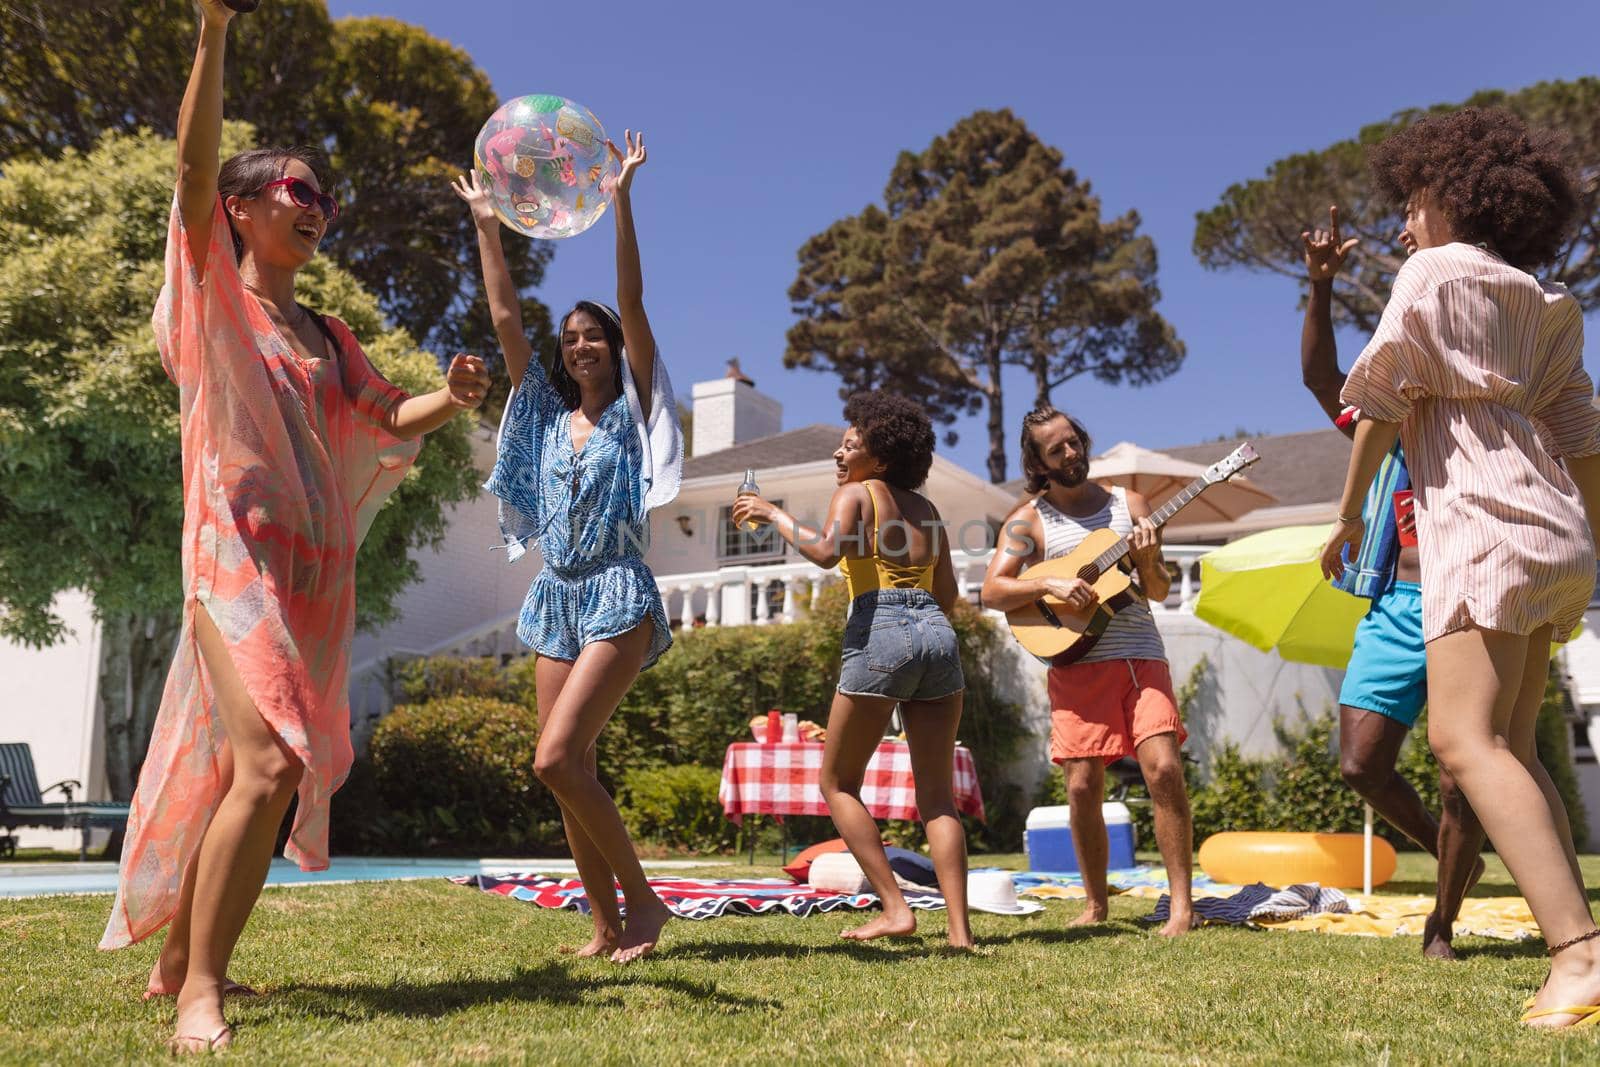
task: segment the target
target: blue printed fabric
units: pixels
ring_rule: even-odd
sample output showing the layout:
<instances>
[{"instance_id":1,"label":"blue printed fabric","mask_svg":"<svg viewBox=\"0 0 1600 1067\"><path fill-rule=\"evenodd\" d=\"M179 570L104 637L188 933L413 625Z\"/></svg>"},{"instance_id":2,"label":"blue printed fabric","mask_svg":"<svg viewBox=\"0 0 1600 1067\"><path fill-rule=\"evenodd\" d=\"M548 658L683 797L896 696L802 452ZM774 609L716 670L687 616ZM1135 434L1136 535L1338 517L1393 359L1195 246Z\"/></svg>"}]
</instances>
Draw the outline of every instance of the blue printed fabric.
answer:
<instances>
[{"instance_id":1,"label":"blue printed fabric","mask_svg":"<svg viewBox=\"0 0 1600 1067\"><path fill-rule=\"evenodd\" d=\"M1138 888L1163 888L1170 885L1164 868L1147 865L1140 865L1132 868L1112 869L1107 872L1107 883L1115 892L1125 892ZM1083 888L1082 873L1054 873L1027 871L1013 873L1013 881L1019 895L1027 895L1029 891L1044 887ZM1195 890L1215 888L1219 885L1202 872L1195 872L1191 879L1191 888ZM978 870L995 868L972 868Z\"/></svg>"},{"instance_id":2,"label":"blue printed fabric","mask_svg":"<svg viewBox=\"0 0 1600 1067\"><path fill-rule=\"evenodd\" d=\"M519 638L541 655L572 661L584 645L629 632L648 615L655 622L652 642L643 665L647 670L672 643L669 623L657 586L642 557L648 546L642 437L624 393L603 412L582 450L572 449L571 413L534 359L510 403L502 423L496 465L484 488L499 498L501 527L512 561L521 556L529 542L537 542L544 565L525 598L517 628Z\"/></svg>"},{"instance_id":3,"label":"blue printed fabric","mask_svg":"<svg viewBox=\"0 0 1600 1067\"><path fill-rule=\"evenodd\" d=\"M1352 561L1347 545L1344 550L1345 570L1340 577L1331 581L1335 587L1363 598L1372 599L1384 594L1393 583L1399 547L1393 493L1410 488L1409 475L1401 446L1397 443L1384 458L1364 503L1363 518L1365 527L1363 541Z\"/></svg>"}]
</instances>

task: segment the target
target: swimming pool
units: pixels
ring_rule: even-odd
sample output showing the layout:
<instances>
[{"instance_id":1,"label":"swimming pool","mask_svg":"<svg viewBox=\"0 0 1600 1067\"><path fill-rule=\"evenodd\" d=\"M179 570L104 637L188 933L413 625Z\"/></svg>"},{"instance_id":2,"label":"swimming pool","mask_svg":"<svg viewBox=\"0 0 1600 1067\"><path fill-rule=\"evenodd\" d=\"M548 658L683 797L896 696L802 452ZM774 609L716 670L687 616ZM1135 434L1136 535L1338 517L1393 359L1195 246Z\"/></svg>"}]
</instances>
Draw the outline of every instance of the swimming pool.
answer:
<instances>
[{"instance_id":1,"label":"swimming pool","mask_svg":"<svg viewBox=\"0 0 1600 1067\"><path fill-rule=\"evenodd\" d=\"M394 880L428 879L462 875L523 872L573 875L577 871L572 861L559 859L469 859L369 857L333 857L328 870L306 873L288 860L274 858L265 883L268 887ZM0 863L0 899L71 894L110 894L117 886L117 864L106 862L65 862L57 863ZM716 861L684 860L663 860L645 862L646 871L717 865Z\"/></svg>"}]
</instances>

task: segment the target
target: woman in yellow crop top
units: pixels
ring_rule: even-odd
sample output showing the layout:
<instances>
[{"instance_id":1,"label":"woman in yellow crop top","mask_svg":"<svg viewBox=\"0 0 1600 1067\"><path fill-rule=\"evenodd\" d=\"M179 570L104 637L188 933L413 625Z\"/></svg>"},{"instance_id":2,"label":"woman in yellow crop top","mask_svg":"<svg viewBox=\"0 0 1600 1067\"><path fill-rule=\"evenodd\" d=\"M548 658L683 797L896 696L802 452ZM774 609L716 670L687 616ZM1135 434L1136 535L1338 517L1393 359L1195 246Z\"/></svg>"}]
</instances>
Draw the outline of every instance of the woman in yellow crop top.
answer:
<instances>
[{"instance_id":1,"label":"woman in yellow crop top","mask_svg":"<svg viewBox=\"0 0 1600 1067\"><path fill-rule=\"evenodd\" d=\"M953 764L964 686L956 636L947 617L958 596L948 542L936 507L918 492L931 466L936 435L922 407L898 395L875 391L852 395L843 412L848 426L835 456L838 486L820 531L754 494L741 495L733 510L734 522L769 523L805 557L825 569L840 565L851 595L838 688L830 711L819 784L838 830L883 903L883 915L842 935L857 940L912 934L917 924L892 874L876 824L859 797L866 769L896 706L901 706L921 819L924 824L939 885L947 903L949 944L966 949L972 945L967 913L965 838L954 803Z\"/></svg>"}]
</instances>

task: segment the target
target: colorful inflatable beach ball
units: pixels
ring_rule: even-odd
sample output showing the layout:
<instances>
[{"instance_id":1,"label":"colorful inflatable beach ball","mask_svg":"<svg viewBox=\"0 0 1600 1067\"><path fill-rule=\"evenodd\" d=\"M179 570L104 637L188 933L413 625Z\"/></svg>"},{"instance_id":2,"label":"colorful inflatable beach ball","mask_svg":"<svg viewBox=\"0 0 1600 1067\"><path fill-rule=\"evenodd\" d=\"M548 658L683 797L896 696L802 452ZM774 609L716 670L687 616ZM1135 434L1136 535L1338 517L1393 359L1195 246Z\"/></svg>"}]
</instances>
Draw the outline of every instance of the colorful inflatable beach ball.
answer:
<instances>
[{"instance_id":1,"label":"colorful inflatable beach ball","mask_svg":"<svg viewBox=\"0 0 1600 1067\"><path fill-rule=\"evenodd\" d=\"M505 225L531 238L559 239L578 235L596 222L609 206L620 170L618 162L608 151L604 129L589 110L571 100L548 93L517 97L502 104L484 125L475 143L475 164L481 181L490 189L493 208Z\"/></svg>"}]
</instances>

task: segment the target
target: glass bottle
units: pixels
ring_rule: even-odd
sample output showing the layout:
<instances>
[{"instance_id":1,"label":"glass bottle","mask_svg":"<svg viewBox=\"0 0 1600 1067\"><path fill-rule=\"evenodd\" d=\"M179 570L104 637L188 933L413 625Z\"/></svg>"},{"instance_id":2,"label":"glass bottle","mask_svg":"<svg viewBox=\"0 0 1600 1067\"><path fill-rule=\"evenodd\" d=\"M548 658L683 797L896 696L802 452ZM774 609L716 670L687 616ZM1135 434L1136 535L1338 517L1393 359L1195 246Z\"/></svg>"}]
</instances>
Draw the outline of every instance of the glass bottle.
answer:
<instances>
[{"instance_id":1,"label":"glass bottle","mask_svg":"<svg viewBox=\"0 0 1600 1067\"><path fill-rule=\"evenodd\" d=\"M742 482L736 494L736 499L747 494L759 495L760 491L755 479L754 469L747 469ZM752 518L742 523L742 528L747 531L755 531L761 524Z\"/></svg>"}]
</instances>

